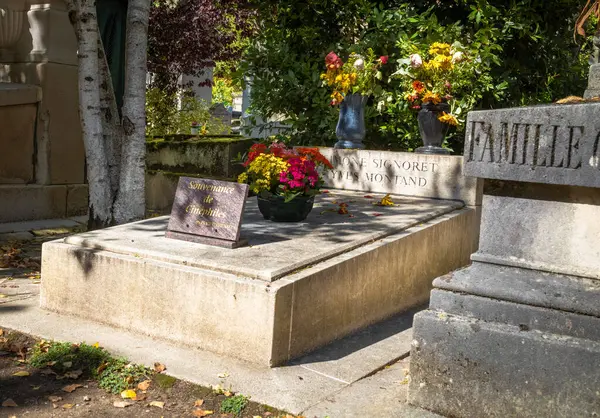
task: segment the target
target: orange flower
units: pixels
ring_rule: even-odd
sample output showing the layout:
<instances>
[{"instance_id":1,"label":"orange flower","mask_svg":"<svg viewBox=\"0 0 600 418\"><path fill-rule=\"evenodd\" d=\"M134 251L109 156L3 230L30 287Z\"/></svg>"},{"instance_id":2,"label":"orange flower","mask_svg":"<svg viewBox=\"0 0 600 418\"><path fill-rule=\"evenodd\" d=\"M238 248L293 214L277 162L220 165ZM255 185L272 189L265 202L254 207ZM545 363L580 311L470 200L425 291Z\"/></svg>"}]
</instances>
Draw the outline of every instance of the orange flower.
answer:
<instances>
[{"instance_id":1,"label":"orange flower","mask_svg":"<svg viewBox=\"0 0 600 418\"><path fill-rule=\"evenodd\" d=\"M414 90L418 93L420 93L424 91L425 87L424 83L418 80L414 80L412 84L413 90Z\"/></svg>"},{"instance_id":2,"label":"orange flower","mask_svg":"<svg viewBox=\"0 0 600 418\"><path fill-rule=\"evenodd\" d=\"M429 102L435 105L436 104L440 104L441 100L440 96L436 93L430 92L432 91L427 91L424 95L422 99L422 102L427 103L425 102Z\"/></svg>"}]
</instances>

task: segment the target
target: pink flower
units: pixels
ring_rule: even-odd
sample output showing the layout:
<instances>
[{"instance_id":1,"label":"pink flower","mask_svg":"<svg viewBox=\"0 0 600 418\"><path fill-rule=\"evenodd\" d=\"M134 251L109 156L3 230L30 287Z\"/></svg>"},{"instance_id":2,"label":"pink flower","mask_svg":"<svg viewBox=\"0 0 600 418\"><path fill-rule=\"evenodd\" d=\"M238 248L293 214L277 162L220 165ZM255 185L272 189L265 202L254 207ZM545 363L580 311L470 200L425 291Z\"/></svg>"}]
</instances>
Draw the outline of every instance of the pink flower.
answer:
<instances>
[{"instance_id":1,"label":"pink flower","mask_svg":"<svg viewBox=\"0 0 600 418\"><path fill-rule=\"evenodd\" d=\"M341 59L332 51L325 58L326 65L328 69L338 69L342 67L343 63Z\"/></svg>"},{"instance_id":2,"label":"pink flower","mask_svg":"<svg viewBox=\"0 0 600 418\"><path fill-rule=\"evenodd\" d=\"M388 56L381 56L379 59L379 60L383 65L387 64L388 60Z\"/></svg>"},{"instance_id":3,"label":"pink flower","mask_svg":"<svg viewBox=\"0 0 600 418\"><path fill-rule=\"evenodd\" d=\"M414 68L418 68L422 66L423 62L421 56L418 54L411 54L410 57L411 66Z\"/></svg>"}]
</instances>

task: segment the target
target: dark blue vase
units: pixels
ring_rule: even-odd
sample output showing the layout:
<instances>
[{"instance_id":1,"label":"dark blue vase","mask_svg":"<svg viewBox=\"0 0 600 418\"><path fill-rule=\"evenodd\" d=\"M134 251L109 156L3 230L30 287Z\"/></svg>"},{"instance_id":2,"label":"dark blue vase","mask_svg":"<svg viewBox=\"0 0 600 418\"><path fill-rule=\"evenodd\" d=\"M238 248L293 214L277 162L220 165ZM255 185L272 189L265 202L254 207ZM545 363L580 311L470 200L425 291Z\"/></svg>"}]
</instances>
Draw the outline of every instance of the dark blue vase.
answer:
<instances>
[{"instance_id":1,"label":"dark blue vase","mask_svg":"<svg viewBox=\"0 0 600 418\"><path fill-rule=\"evenodd\" d=\"M420 147L415 150L416 153L433 154L450 154L449 150L443 148L442 145L448 126L437 119L445 112L448 113L451 107L446 103L440 103L436 105L427 101L422 107L418 114L418 124L420 133L424 146Z\"/></svg>"},{"instance_id":2,"label":"dark blue vase","mask_svg":"<svg viewBox=\"0 0 600 418\"><path fill-rule=\"evenodd\" d=\"M362 142L365 137L366 132L364 118L364 114L367 97L359 94L348 94L344 99L340 105L340 111L338 123L336 129L336 135L338 140L333 148L350 149L363 149L364 145Z\"/></svg>"}]
</instances>

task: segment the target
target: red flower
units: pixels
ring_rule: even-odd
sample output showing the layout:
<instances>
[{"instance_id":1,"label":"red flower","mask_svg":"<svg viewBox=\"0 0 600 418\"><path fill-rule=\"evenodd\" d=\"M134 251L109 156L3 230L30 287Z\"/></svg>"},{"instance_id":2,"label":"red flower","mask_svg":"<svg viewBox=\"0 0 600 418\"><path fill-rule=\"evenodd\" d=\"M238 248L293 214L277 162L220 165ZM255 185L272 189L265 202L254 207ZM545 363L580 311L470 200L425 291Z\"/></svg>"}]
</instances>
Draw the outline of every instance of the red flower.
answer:
<instances>
[{"instance_id":1,"label":"red flower","mask_svg":"<svg viewBox=\"0 0 600 418\"><path fill-rule=\"evenodd\" d=\"M383 65L387 64L388 60L388 56L381 56L379 59L379 60Z\"/></svg>"},{"instance_id":2,"label":"red flower","mask_svg":"<svg viewBox=\"0 0 600 418\"><path fill-rule=\"evenodd\" d=\"M267 146L261 143L257 143L252 145L249 151L247 159L243 164L244 167L246 167L257 157L261 154L262 154L267 150Z\"/></svg>"},{"instance_id":3,"label":"red flower","mask_svg":"<svg viewBox=\"0 0 600 418\"><path fill-rule=\"evenodd\" d=\"M341 68L343 64L342 60L332 51L326 56L325 60L327 67L327 68L332 69L337 68Z\"/></svg>"}]
</instances>

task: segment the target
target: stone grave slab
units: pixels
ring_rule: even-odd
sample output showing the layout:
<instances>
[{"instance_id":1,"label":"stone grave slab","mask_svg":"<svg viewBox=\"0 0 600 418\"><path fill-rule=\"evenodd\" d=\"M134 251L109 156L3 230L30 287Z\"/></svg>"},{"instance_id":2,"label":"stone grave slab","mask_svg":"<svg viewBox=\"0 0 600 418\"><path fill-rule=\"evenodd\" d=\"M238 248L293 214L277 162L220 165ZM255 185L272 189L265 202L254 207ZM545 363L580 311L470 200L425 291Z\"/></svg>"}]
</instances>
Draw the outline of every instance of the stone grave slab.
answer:
<instances>
[{"instance_id":1,"label":"stone grave slab","mask_svg":"<svg viewBox=\"0 0 600 418\"><path fill-rule=\"evenodd\" d=\"M372 204L381 194L365 197L365 192L332 191L317 197L315 207L305 222L285 224L264 221L253 197L247 201L240 235L249 241L247 247L229 249L164 238L169 217L155 218L103 230L84 233L43 244L41 306L49 310L78 316L191 346L265 365L279 365L362 328L423 303L428 299L432 278L467 264L477 233L477 210L454 201L395 196L396 207L379 207ZM348 203L349 215L340 215L336 211L340 202Z\"/></svg>"}]
</instances>

